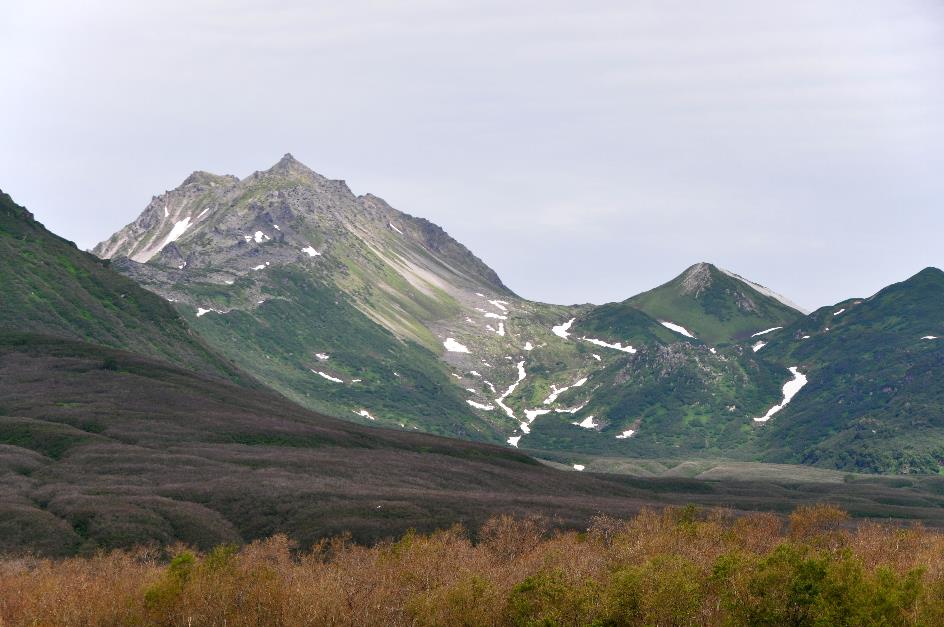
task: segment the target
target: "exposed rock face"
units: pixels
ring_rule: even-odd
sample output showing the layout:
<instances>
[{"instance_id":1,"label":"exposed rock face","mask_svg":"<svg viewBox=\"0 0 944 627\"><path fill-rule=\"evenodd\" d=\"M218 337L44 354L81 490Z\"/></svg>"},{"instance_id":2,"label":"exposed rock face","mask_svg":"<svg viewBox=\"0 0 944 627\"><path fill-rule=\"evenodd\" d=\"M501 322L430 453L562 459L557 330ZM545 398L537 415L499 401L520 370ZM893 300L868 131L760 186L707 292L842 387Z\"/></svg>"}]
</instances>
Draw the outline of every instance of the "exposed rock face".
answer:
<instances>
[{"instance_id":1,"label":"exposed rock face","mask_svg":"<svg viewBox=\"0 0 944 627\"><path fill-rule=\"evenodd\" d=\"M682 294L693 295L696 299L703 292L711 287L712 281L711 265L703 262L691 267L683 273L682 282Z\"/></svg>"}]
</instances>

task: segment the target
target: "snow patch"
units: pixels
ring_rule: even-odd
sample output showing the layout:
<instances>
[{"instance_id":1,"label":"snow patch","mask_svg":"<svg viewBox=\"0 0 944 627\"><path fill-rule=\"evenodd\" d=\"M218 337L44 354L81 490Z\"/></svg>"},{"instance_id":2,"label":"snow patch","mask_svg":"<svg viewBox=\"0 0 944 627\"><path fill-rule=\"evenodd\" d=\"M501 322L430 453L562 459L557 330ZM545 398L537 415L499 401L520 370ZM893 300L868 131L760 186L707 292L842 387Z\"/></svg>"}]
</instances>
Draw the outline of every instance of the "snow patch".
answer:
<instances>
[{"instance_id":1,"label":"snow patch","mask_svg":"<svg viewBox=\"0 0 944 627\"><path fill-rule=\"evenodd\" d=\"M585 466L580 464L574 464L573 467L576 471L583 471L585 470Z\"/></svg>"},{"instance_id":2,"label":"snow patch","mask_svg":"<svg viewBox=\"0 0 944 627\"><path fill-rule=\"evenodd\" d=\"M169 217L169 210L167 205L165 205L164 208L164 213L165 217Z\"/></svg>"},{"instance_id":3,"label":"snow patch","mask_svg":"<svg viewBox=\"0 0 944 627\"><path fill-rule=\"evenodd\" d=\"M499 322L499 326L497 332L496 330L497 335L501 336L505 336L505 331L504 324L503 322Z\"/></svg>"},{"instance_id":4,"label":"snow patch","mask_svg":"<svg viewBox=\"0 0 944 627\"><path fill-rule=\"evenodd\" d=\"M784 328L781 326L776 326L778 327L774 327L757 332L751 335L751 337L755 337L763 335Z\"/></svg>"},{"instance_id":5,"label":"snow patch","mask_svg":"<svg viewBox=\"0 0 944 627\"><path fill-rule=\"evenodd\" d=\"M532 351L534 348L533 344L529 341L524 345L523 350L528 351Z\"/></svg>"},{"instance_id":6,"label":"snow patch","mask_svg":"<svg viewBox=\"0 0 944 627\"><path fill-rule=\"evenodd\" d=\"M794 378L783 386L783 402L770 408L764 417L752 419L756 422L766 422L775 414L784 408L808 381L807 377L798 371L798 367L790 367L789 370Z\"/></svg>"},{"instance_id":7,"label":"snow patch","mask_svg":"<svg viewBox=\"0 0 944 627\"><path fill-rule=\"evenodd\" d=\"M834 316L838 316L845 312L846 310L845 308L841 308L841 309L837 311L832 314Z\"/></svg>"},{"instance_id":8,"label":"snow patch","mask_svg":"<svg viewBox=\"0 0 944 627\"><path fill-rule=\"evenodd\" d=\"M338 383L343 383L343 380L340 379L320 371L316 371L312 369L311 371L316 374L327 380Z\"/></svg>"},{"instance_id":9,"label":"snow patch","mask_svg":"<svg viewBox=\"0 0 944 627\"><path fill-rule=\"evenodd\" d=\"M609 348L624 352L631 354L635 354L637 351L633 346L629 345L623 346L621 342L609 343L602 340L592 338L582 337L581 340L585 341L598 346Z\"/></svg>"},{"instance_id":10,"label":"snow patch","mask_svg":"<svg viewBox=\"0 0 944 627\"><path fill-rule=\"evenodd\" d=\"M683 327L672 322L668 321L659 321L663 326L684 336L695 339L695 336Z\"/></svg>"},{"instance_id":11,"label":"snow patch","mask_svg":"<svg viewBox=\"0 0 944 627\"><path fill-rule=\"evenodd\" d=\"M559 325L552 327L552 332L556 335L564 339L568 339L569 335L570 335L569 330L572 325L575 321L575 318L573 318L568 321Z\"/></svg>"},{"instance_id":12,"label":"snow patch","mask_svg":"<svg viewBox=\"0 0 944 627\"><path fill-rule=\"evenodd\" d=\"M316 353L316 357L320 360L324 361L329 359L330 357L328 354L324 353Z\"/></svg>"},{"instance_id":13,"label":"snow patch","mask_svg":"<svg viewBox=\"0 0 944 627\"><path fill-rule=\"evenodd\" d=\"M592 357L598 362L602 360L601 356L597 354L592 354Z\"/></svg>"},{"instance_id":14,"label":"snow patch","mask_svg":"<svg viewBox=\"0 0 944 627\"><path fill-rule=\"evenodd\" d=\"M391 222L388 224L391 229L395 231L401 235L405 234Z\"/></svg>"},{"instance_id":15,"label":"snow patch","mask_svg":"<svg viewBox=\"0 0 944 627\"><path fill-rule=\"evenodd\" d=\"M491 411L496 408L492 405L479 403L473 400L467 400L466 402L470 405L478 409L485 411Z\"/></svg>"},{"instance_id":16,"label":"snow patch","mask_svg":"<svg viewBox=\"0 0 944 627\"><path fill-rule=\"evenodd\" d=\"M254 235L254 239L256 243L262 243L271 239L270 237L265 234L261 231L256 231Z\"/></svg>"},{"instance_id":17,"label":"snow patch","mask_svg":"<svg viewBox=\"0 0 944 627\"><path fill-rule=\"evenodd\" d=\"M558 409L554 409L555 413L562 414L568 413L573 415L583 410L587 406L588 402L584 402L584 403L577 407L572 408Z\"/></svg>"},{"instance_id":18,"label":"snow patch","mask_svg":"<svg viewBox=\"0 0 944 627\"><path fill-rule=\"evenodd\" d=\"M197 216L197 220L198 220L204 216L209 210L209 207L207 207Z\"/></svg>"},{"instance_id":19,"label":"snow patch","mask_svg":"<svg viewBox=\"0 0 944 627\"><path fill-rule=\"evenodd\" d=\"M367 418L371 420L376 420L376 418L371 415L366 409L360 409L362 410L354 411L355 414Z\"/></svg>"},{"instance_id":20,"label":"snow patch","mask_svg":"<svg viewBox=\"0 0 944 627\"><path fill-rule=\"evenodd\" d=\"M767 342L759 341L758 340L752 347L753 352L757 352L767 345Z\"/></svg>"},{"instance_id":21,"label":"snow patch","mask_svg":"<svg viewBox=\"0 0 944 627\"><path fill-rule=\"evenodd\" d=\"M310 257L316 257L322 255L315 248L310 245L301 249L301 252L306 253Z\"/></svg>"},{"instance_id":22,"label":"snow patch","mask_svg":"<svg viewBox=\"0 0 944 627\"><path fill-rule=\"evenodd\" d=\"M182 220L176 223L160 247L160 251L169 244L175 241L187 231L191 225L191 219L189 216Z\"/></svg>"},{"instance_id":23,"label":"snow patch","mask_svg":"<svg viewBox=\"0 0 944 627\"><path fill-rule=\"evenodd\" d=\"M929 335L928 336L924 336L920 339L925 340L934 340L939 339L937 336Z\"/></svg>"},{"instance_id":24,"label":"snow patch","mask_svg":"<svg viewBox=\"0 0 944 627\"><path fill-rule=\"evenodd\" d=\"M623 433L614 437L617 439L627 439L631 437L635 434L635 430L630 429L622 432Z\"/></svg>"},{"instance_id":25,"label":"snow patch","mask_svg":"<svg viewBox=\"0 0 944 627\"><path fill-rule=\"evenodd\" d=\"M593 429L600 425L594 423L594 416L590 415L580 422L571 423L577 426L588 429Z\"/></svg>"},{"instance_id":26,"label":"snow patch","mask_svg":"<svg viewBox=\"0 0 944 627\"><path fill-rule=\"evenodd\" d=\"M487 301L497 308L504 312L508 311L505 305L509 305L506 301L496 300Z\"/></svg>"},{"instance_id":27,"label":"snow patch","mask_svg":"<svg viewBox=\"0 0 944 627\"><path fill-rule=\"evenodd\" d=\"M502 315L491 312L488 312L484 313L484 317L491 318L501 320L507 320L507 316Z\"/></svg>"},{"instance_id":28,"label":"snow patch","mask_svg":"<svg viewBox=\"0 0 944 627\"><path fill-rule=\"evenodd\" d=\"M508 444L518 449L518 445L520 440L522 436L512 436L507 439Z\"/></svg>"},{"instance_id":29,"label":"snow patch","mask_svg":"<svg viewBox=\"0 0 944 627\"><path fill-rule=\"evenodd\" d=\"M223 314L224 312L211 308L207 309L203 308L198 308L197 313L197 317L201 317L206 314L211 312L219 314Z\"/></svg>"},{"instance_id":30,"label":"snow patch","mask_svg":"<svg viewBox=\"0 0 944 627\"><path fill-rule=\"evenodd\" d=\"M587 382L588 378L584 377L570 386L566 386L562 388L557 388L557 386L553 384L551 386L551 394L542 403L546 405L554 403L560 395L571 388L582 387Z\"/></svg>"},{"instance_id":31,"label":"snow patch","mask_svg":"<svg viewBox=\"0 0 944 627\"><path fill-rule=\"evenodd\" d=\"M525 410L524 413L529 424L533 422L537 417L551 413L551 410L543 409L532 409L530 410Z\"/></svg>"},{"instance_id":32,"label":"snow patch","mask_svg":"<svg viewBox=\"0 0 944 627\"><path fill-rule=\"evenodd\" d=\"M450 352L463 353L470 353L469 349L465 346L453 338L449 337L443 343L446 350Z\"/></svg>"},{"instance_id":33,"label":"snow patch","mask_svg":"<svg viewBox=\"0 0 944 627\"><path fill-rule=\"evenodd\" d=\"M508 387L508 388L499 398L495 399L496 404L503 409L510 418L515 419L515 415L512 409L505 404L504 400L510 396L521 382L526 378L527 374L524 367L524 360L517 363L518 376L517 381Z\"/></svg>"}]
</instances>

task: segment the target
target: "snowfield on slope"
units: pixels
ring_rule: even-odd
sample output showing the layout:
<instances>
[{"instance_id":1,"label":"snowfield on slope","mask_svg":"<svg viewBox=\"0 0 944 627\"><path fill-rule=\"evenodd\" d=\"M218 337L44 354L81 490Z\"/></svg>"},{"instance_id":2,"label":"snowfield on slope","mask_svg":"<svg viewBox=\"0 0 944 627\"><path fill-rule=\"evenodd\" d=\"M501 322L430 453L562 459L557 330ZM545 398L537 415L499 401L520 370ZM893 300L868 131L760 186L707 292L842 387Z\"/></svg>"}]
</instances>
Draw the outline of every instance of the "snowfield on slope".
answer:
<instances>
[{"instance_id":1,"label":"snowfield on slope","mask_svg":"<svg viewBox=\"0 0 944 627\"><path fill-rule=\"evenodd\" d=\"M467 400L466 402L471 406L484 411L491 411L496 408L492 405L479 403L473 400Z\"/></svg>"},{"instance_id":2,"label":"snowfield on slope","mask_svg":"<svg viewBox=\"0 0 944 627\"><path fill-rule=\"evenodd\" d=\"M524 366L524 360L517 363L518 377L515 383L511 384L503 394L499 398L495 399L496 404L503 409L509 418L516 419L516 417L512 409L505 404L504 400L512 394L518 386L527 376Z\"/></svg>"},{"instance_id":3,"label":"snowfield on slope","mask_svg":"<svg viewBox=\"0 0 944 627\"><path fill-rule=\"evenodd\" d=\"M312 369L311 371L316 374L327 380L338 383L343 383L343 380L330 375L320 371L316 371Z\"/></svg>"},{"instance_id":4,"label":"snowfield on slope","mask_svg":"<svg viewBox=\"0 0 944 627\"><path fill-rule=\"evenodd\" d=\"M452 337L446 339L443 343L446 350L450 352L463 353L470 353L470 350L464 345L460 343Z\"/></svg>"},{"instance_id":5,"label":"snowfield on slope","mask_svg":"<svg viewBox=\"0 0 944 627\"><path fill-rule=\"evenodd\" d=\"M570 320L566 322L556 326L552 327L552 332L559 337L563 339L568 339L570 334L569 330L572 325L575 321L575 318L571 318Z\"/></svg>"},{"instance_id":6,"label":"snowfield on slope","mask_svg":"<svg viewBox=\"0 0 944 627\"><path fill-rule=\"evenodd\" d=\"M783 399L781 403L770 408L766 414L762 417L752 419L756 422L766 422L775 414L784 408L807 383L808 381L807 377L798 371L798 367L790 367L789 370L794 378L783 385Z\"/></svg>"},{"instance_id":7,"label":"snowfield on slope","mask_svg":"<svg viewBox=\"0 0 944 627\"><path fill-rule=\"evenodd\" d=\"M682 326L669 321L659 321L663 326L671 330L689 338L696 339L695 336Z\"/></svg>"},{"instance_id":8,"label":"snowfield on slope","mask_svg":"<svg viewBox=\"0 0 944 627\"><path fill-rule=\"evenodd\" d=\"M175 241L187 231L191 225L191 219L189 216L182 220L176 223L161 245L157 250L160 251L169 244Z\"/></svg>"},{"instance_id":9,"label":"snowfield on slope","mask_svg":"<svg viewBox=\"0 0 944 627\"><path fill-rule=\"evenodd\" d=\"M573 388L581 387L587 382L588 378L584 377L573 384L559 389L555 384L551 384L551 393L543 402L543 404L548 405L554 403L561 394Z\"/></svg>"},{"instance_id":10,"label":"snowfield on slope","mask_svg":"<svg viewBox=\"0 0 944 627\"><path fill-rule=\"evenodd\" d=\"M634 355L637 351L633 346L629 345L623 346L621 342L612 343L608 343L602 340L592 338L582 337L581 340L599 346L613 349Z\"/></svg>"},{"instance_id":11,"label":"snowfield on slope","mask_svg":"<svg viewBox=\"0 0 944 627\"><path fill-rule=\"evenodd\" d=\"M575 422L571 424L587 429L594 429L600 425L594 422L594 416L590 415L580 422Z\"/></svg>"}]
</instances>

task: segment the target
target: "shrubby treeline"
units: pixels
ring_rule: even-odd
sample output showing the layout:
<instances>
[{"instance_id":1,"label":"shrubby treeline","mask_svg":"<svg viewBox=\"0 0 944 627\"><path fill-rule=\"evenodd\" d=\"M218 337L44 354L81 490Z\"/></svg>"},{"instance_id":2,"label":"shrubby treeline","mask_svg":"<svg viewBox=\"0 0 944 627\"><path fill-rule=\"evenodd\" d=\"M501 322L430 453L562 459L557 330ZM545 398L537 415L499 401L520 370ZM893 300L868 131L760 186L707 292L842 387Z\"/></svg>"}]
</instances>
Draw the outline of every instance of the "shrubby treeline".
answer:
<instances>
[{"instance_id":1,"label":"shrubby treeline","mask_svg":"<svg viewBox=\"0 0 944 627\"><path fill-rule=\"evenodd\" d=\"M586 532L549 532L540 519L493 518L472 536L459 526L429 535L412 534L367 548L340 537L322 542L309 551L297 552L286 537L278 536L243 547L224 546L199 554L183 547L117 552L57 561L10 557L0 562L0 624L281 625L928 625L944 624L944 534L934 530L872 523L851 524L844 512L828 504L799 508L786 520L770 514L734 515L730 511L687 508L646 511L628 521L602 516L595 518Z\"/></svg>"}]
</instances>

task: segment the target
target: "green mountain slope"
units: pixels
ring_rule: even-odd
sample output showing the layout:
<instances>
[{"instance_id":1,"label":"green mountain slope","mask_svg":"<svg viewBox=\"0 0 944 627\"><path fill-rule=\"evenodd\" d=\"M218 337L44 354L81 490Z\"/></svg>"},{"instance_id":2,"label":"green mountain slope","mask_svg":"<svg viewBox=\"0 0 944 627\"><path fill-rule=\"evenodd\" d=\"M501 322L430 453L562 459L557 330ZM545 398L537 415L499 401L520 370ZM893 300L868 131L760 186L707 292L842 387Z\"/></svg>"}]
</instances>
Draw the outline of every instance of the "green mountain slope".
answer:
<instances>
[{"instance_id":1,"label":"green mountain slope","mask_svg":"<svg viewBox=\"0 0 944 627\"><path fill-rule=\"evenodd\" d=\"M624 304L635 308L660 321L670 322L683 327L696 337L714 345L745 339L762 330L789 324L801 317L802 312L765 288L707 263L700 263L691 267L674 279L658 287L628 299Z\"/></svg>"},{"instance_id":2,"label":"green mountain slope","mask_svg":"<svg viewBox=\"0 0 944 627\"><path fill-rule=\"evenodd\" d=\"M129 350L214 375L245 383L251 381L230 363L213 352L187 325L181 317L167 302L109 268L107 263L79 250L71 243L51 233L35 220L30 212L13 202L10 196L0 192L0 284L2 291L0 302L0 330L29 331L81 340Z\"/></svg>"},{"instance_id":3,"label":"green mountain slope","mask_svg":"<svg viewBox=\"0 0 944 627\"><path fill-rule=\"evenodd\" d=\"M929 267L904 282L889 286L868 299L853 299L822 309L780 331L770 334L769 344L758 354L783 366L798 366L810 381L787 407L766 425L765 434L759 443L765 459L792 461L840 469L873 472L939 472L944 462L944 338L944 318L944 271Z\"/></svg>"}]
</instances>

